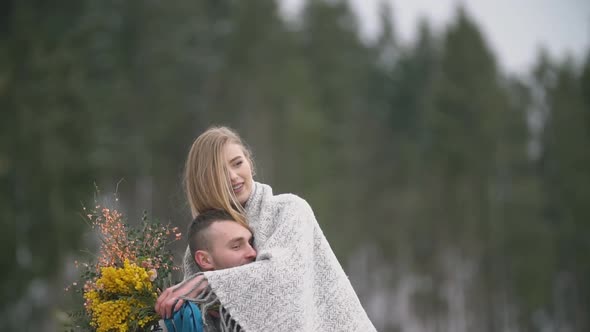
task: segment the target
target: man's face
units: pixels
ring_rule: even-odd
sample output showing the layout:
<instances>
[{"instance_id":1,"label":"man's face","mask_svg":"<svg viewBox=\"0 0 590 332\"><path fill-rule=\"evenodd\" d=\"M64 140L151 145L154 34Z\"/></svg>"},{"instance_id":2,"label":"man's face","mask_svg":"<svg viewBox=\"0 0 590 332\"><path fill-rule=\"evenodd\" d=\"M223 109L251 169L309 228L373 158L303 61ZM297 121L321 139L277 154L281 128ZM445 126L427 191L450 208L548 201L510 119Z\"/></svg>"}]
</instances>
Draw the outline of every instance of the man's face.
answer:
<instances>
[{"instance_id":1,"label":"man's face","mask_svg":"<svg viewBox=\"0 0 590 332\"><path fill-rule=\"evenodd\" d=\"M252 245L252 235L250 231L235 221L218 221L211 224L206 231L206 235L209 245L208 250L198 250L195 254L195 259L203 270L218 270L233 267L240 266L254 261L257 254Z\"/></svg>"}]
</instances>

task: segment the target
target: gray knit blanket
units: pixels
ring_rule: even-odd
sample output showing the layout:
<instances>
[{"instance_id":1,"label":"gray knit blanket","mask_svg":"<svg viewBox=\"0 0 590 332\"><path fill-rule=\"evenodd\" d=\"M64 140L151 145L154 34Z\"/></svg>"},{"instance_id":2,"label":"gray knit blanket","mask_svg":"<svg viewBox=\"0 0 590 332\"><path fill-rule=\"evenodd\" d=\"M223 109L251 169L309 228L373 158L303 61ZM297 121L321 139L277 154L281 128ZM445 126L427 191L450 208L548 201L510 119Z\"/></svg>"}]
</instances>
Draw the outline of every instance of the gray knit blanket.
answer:
<instances>
[{"instance_id":1,"label":"gray knit blanket","mask_svg":"<svg viewBox=\"0 0 590 332\"><path fill-rule=\"evenodd\" d=\"M235 268L204 272L210 288L200 296L200 304L206 297L210 304L213 297L221 303L220 312L224 321L224 330L260 332L269 331L326 331L361 332L376 331L318 224L312 210L306 201L299 197L291 194L273 195L271 186L255 182L251 196L246 204L247 219L254 233L254 244L258 254L255 262ZM185 258L185 280L203 273L199 271L189 251Z\"/></svg>"}]
</instances>

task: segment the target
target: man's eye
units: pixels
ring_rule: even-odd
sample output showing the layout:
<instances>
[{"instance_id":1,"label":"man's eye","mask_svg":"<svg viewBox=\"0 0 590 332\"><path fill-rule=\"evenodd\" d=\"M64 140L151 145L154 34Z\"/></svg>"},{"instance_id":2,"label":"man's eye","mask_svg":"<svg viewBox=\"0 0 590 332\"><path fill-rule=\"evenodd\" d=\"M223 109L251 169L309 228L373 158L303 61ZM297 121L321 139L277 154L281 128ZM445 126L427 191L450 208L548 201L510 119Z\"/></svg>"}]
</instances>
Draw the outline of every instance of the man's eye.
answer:
<instances>
[{"instance_id":1,"label":"man's eye","mask_svg":"<svg viewBox=\"0 0 590 332\"><path fill-rule=\"evenodd\" d=\"M240 247L240 245L238 244L234 245L231 247L234 249L239 249Z\"/></svg>"}]
</instances>

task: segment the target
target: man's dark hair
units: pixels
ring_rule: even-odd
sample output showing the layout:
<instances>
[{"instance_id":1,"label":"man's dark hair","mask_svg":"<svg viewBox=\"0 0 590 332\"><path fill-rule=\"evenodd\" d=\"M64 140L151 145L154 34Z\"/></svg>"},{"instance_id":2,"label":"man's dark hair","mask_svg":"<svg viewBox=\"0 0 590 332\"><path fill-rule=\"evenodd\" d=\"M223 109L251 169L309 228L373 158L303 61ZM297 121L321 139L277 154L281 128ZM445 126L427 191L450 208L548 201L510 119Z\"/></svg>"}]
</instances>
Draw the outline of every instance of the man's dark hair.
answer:
<instances>
[{"instance_id":1,"label":"man's dark hair","mask_svg":"<svg viewBox=\"0 0 590 332\"><path fill-rule=\"evenodd\" d=\"M206 235L206 231L212 223L222 221L236 221L227 211L212 209L199 214L191 223L188 230L188 237L190 250L193 255L198 250L205 250L209 248L210 243Z\"/></svg>"}]
</instances>

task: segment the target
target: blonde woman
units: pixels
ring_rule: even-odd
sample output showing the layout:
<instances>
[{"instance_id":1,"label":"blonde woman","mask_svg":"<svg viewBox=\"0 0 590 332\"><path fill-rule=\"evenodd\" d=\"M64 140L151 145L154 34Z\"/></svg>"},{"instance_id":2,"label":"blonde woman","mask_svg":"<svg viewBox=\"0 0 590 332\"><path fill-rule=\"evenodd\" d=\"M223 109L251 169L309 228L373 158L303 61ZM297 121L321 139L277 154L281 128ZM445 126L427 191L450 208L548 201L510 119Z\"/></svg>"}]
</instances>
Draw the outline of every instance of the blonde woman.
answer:
<instances>
[{"instance_id":1,"label":"blonde woman","mask_svg":"<svg viewBox=\"0 0 590 332\"><path fill-rule=\"evenodd\" d=\"M254 246L258 253L256 261L247 265L214 271L200 272L189 250L185 256L185 280L180 284L165 290L157 300L156 311L165 318L170 318L185 300L197 302L205 312L215 307L222 319L221 330L238 331L375 331L349 281L322 232L308 203L300 197L291 194L273 195L271 187L254 181L252 155L237 133L225 127L215 127L207 130L196 139L191 148L186 161L184 185L193 216L210 209L221 209L230 213L235 220L250 228L254 234Z\"/></svg>"}]
</instances>

